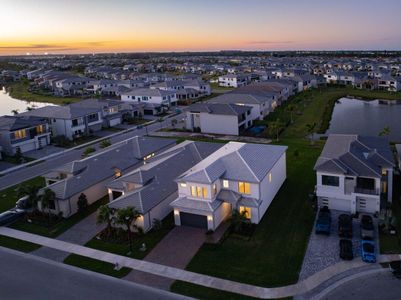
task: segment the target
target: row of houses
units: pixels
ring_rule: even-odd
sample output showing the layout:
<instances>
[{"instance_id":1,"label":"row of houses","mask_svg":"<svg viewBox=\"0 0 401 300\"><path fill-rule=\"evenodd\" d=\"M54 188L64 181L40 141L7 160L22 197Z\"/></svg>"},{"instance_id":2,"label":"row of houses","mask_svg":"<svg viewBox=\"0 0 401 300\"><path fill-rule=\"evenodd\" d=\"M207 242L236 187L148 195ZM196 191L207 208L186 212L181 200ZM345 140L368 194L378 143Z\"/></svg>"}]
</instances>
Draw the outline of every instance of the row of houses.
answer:
<instances>
[{"instance_id":1,"label":"row of houses","mask_svg":"<svg viewBox=\"0 0 401 300\"><path fill-rule=\"evenodd\" d=\"M59 106L46 106L12 116L4 116L0 117L0 145L3 151L8 155L15 155L18 149L22 153L43 148L51 143L51 137L57 137L61 136L69 140L73 140L80 137L99 131L104 127L113 127L122 123L126 117L140 117L143 113L143 106L117 100L108 100L88 99L67 105Z\"/></svg>"},{"instance_id":2,"label":"row of houses","mask_svg":"<svg viewBox=\"0 0 401 300\"><path fill-rule=\"evenodd\" d=\"M50 206L52 213L61 215L66 218L77 212L78 208L77 202L80 195L85 194L89 204L105 197L109 198L109 206L114 209L129 207L135 207L141 215L136 221L136 225L146 231L151 230L155 219L160 220L170 213L174 211L175 224L198 227L208 230L214 230L236 210L243 212L252 223L259 223L286 178L286 153L287 147L233 142L225 144L189 141L176 144L174 140L148 137L134 137L99 153L84 159L66 164L44 175L47 187L55 192L56 198Z\"/></svg>"}]
</instances>

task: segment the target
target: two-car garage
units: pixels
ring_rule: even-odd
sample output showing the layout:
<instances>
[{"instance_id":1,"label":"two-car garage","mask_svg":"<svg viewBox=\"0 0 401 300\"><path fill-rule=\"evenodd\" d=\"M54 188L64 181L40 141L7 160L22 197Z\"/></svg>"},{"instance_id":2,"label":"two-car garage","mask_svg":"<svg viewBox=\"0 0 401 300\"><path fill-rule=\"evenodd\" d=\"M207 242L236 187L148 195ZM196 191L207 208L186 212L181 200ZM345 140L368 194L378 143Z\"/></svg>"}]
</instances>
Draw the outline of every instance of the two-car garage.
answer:
<instances>
[{"instance_id":1,"label":"two-car garage","mask_svg":"<svg viewBox=\"0 0 401 300\"><path fill-rule=\"evenodd\" d=\"M188 226L195 227L199 228L206 229L208 228L207 221L207 217L204 215L193 214L184 212L180 212L180 221L182 226Z\"/></svg>"}]
</instances>

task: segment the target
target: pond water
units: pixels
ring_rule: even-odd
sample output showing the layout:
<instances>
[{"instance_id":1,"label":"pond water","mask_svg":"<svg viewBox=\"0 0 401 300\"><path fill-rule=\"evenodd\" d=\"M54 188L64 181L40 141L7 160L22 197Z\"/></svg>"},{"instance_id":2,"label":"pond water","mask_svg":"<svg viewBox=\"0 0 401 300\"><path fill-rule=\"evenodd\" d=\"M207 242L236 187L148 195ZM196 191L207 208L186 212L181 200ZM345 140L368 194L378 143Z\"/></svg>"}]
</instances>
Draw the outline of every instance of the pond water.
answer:
<instances>
[{"instance_id":1,"label":"pond water","mask_svg":"<svg viewBox=\"0 0 401 300\"><path fill-rule=\"evenodd\" d=\"M372 101L366 101L346 98L342 98L335 104L329 128L325 134L332 133L355 134L378 136L383 129L388 126L390 129L389 137L391 141L401 141L401 104L386 104L382 103L378 100Z\"/></svg>"},{"instance_id":2,"label":"pond water","mask_svg":"<svg viewBox=\"0 0 401 300\"><path fill-rule=\"evenodd\" d=\"M31 102L23 100L19 100L11 97L7 92L5 88L0 86L0 116L7 115L13 115L13 110L17 110L20 113L27 111L28 107L33 108L37 108L49 105L54 105L54 104L39 102Z\"/></svg>"}]
</instances>

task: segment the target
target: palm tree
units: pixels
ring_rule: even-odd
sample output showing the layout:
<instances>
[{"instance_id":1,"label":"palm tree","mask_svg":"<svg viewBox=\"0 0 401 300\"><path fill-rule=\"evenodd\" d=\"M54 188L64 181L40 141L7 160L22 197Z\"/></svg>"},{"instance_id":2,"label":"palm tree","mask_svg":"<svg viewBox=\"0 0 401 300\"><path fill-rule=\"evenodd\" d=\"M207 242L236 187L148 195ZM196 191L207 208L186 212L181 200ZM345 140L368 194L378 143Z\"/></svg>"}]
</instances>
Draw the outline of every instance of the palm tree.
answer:
<instances>
[{"instance_id":1,"label":"palm tree","mask_svg":"<svg viewBox=\"0 0 401 300\"><path fill-rule=\"evenodd\" d=\"M103 205L101 206L100 206L97 212L97 222L98 224L102 224L106 223L107 225L106 229L107 235L107 237L109 237L111 233L112 226L113 220L114 222L113 209L111 208L107 205Z\"/></svg>"},{"instance_id":2,"label":"palm tree","mask_svg":"<svg viewBox=\"0 0 401 300\"><path fill-rule=\"evenodd\" d=\"M380 131L379 136L389 136L390 132L390 128L391 127L387 126L385 127Z\"/></svg>"},{"instance_id":3,"label":"palm tree","mask_svg":"<svg viewBox=\"0 0 401 300\"><path fill-rule=\"evenodd\" d=\"M293 112L295 111L296 107L294 104L289 104L286 108L286 109L290 114L290 122L293 123Z\"/></svg>"},{"instance_id":4,"label":"palm tree","mask_svg":"<svg viewBox=\"0 0 401 300\"><path fill-rule=\"evenodd\" d=\"M310 141L310 142L312 146L314 142L313 141L313 135L315 127L316 127L316 123L310 123L306 124L306 127Z\"/></svg>"},{"instance_id":5,"label":"palm tree","mask_svg":"<svg viewBox=\"0 0 401 300\"><path fill-rule=\"evenodd\" d=\"M131 227L138 228L135 224L132 224L140 217L140 213L133 207L125 207L127 208L118 209L117 212L116 219L116 223L121 225L125 225L127 229L129 244L130 253L132 253L132 238Z\"/></svg>"},{"instance_id":6,"label":"palm tree","mask_svg":"<svg viewBox=\"0 0 401 300\"><path fill-rule=\"evenodd\" d=\"M268 124L268 128L270 132L270 134L275 134L276 136L276 141L279 141L279 135L280 131L283 127L283 125L280 119L275 119L277 120L271 122Z\"/></svg>"},{"instance_id":7,"label":"palm tree","mask_svg":"<svg viewBox=\"0 0 401 300\"><path fill-rule=\"evenodd\" d=\"M47 209L48 217L48 226L50 226L50 220L51 216L50 207L50 203L54 202L56 197L54 191L48 188L44 189L42 194L40 198L41 205L43 210Z\"/></svg>"},{"instance_id":8,"label":"palm tree","mask_svg":"<svg viewBox=\"0 0 401 300\"><path fill-rule=\"evenodd\" d=\"M14 115L18 115L19 114L19 110L17 109L15 109L11 111Z\"/></svg>"},{"instance_id":9,"label":"palm tree","mask_svg":"<svg viewBox=\"0 0 401 300\"><path fill-rule=\"evenodd\" d=\"M36 210L37 208L37 203L39 199L38 194L40 187L33 185L21 185L20 187L19 185L17 192L18 198L25 197L23 196L28 196L27 203L28 203L28 207L32 208Z\"/></svg>"},{"instance_id":10,"label":"palm tree","mask_svg":"<svg viewBox=\"0 0 401 300\"><path fill-rule=\"evenodd\" d=\"M236 232L240 231L242 224L247 220L246 215L246 211L242 211L241 213L237 210L233 210L232 215L230 219L230 223L231 229L235 232Z\"/></svg>"}]
</instances>

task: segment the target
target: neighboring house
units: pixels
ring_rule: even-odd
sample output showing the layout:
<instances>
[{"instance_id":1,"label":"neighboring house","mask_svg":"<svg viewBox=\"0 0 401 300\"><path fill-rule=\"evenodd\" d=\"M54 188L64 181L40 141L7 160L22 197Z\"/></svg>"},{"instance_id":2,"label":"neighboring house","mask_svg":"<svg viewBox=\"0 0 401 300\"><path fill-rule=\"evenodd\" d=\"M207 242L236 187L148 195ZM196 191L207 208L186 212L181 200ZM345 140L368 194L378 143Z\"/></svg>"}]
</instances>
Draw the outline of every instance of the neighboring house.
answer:
<instances>
[{"instance_id":1,"label":"neighboring house","mask_svg":"<svg viewBox=\"0 0 401 300\"><path fill-rule=\"evenodd\" d=\"M176 179L178 186L178 198L170 204L174 209L175 224L199 227L209 230L216 230L220 223L231 216L232 211L236 210L244 214L249 221L256 224L260 222L278 191L286 178L286 146L279 146L230 142L191 168Z\"/></svg>"},{"instance_id":2,"label":"neighboring house","mask_svg":"<svg viewBox=\"0 0 401 300\"><path fill-rule=\"evenodd\" d=\"M8 155L15 155L18 148L24 153L30 151L40 149L50 144L50 137L51 133L46 119L38 117L28 116L23 116L22 114L15 116L4 116L0 117L0 146L2 147L2 151Z\"/></svg>"},{"instance_id":3,"label":"neighboring house","mask_svg":"<svg viewBox=\"0 0 401 300\"><path fill-rule=\"evenodd\" d=\"M382 77L378 79L378 88L390 91L401 91L401 78L394 77L388 76L382 76Z\"/></svg>"},{"instance_id":4,"label":"neighboring house","mask_svg":"<svg viewBox=\"0 0 401 300\"><path fill-rule=\"evenodd\" d=\"M69 75L69 76L70 77L59 80L55 80L54 83L54 88L53 90L55 95L60 96L74 95L78 95L83 94L86 87L89 83L91 79L83 77Z\"/></svg>"},{"instance_id":5,"label":"neighboring house","mask_svg":"<svg viewBox=\"0 0 401 300\"><path fill-rule=\"evenodd\" d=\"M393 169L395 165L392 151L389 146L388 142L385 138L354 135L331 134L328 138L322 152L315 165L317 180L316 192L319 207L327 206L331 209L345 211L352 213L360 212L371 213L378 213L383 206L384 208L387 202L392 203Z\"/></svg>"},{"instance_id":6,"label":"neighboring house","mask_svg":"<svg viewBox=\"0 0 401 300\"><path fill-rule=\"evenodd\" d=\"M326 80L327 83L330 84L336 84L338 82L339 78L338 74L334 72L331 72L323 75Z\"/></svg>"},{"instance_id":7,"label":"neighboring house","mask_svg":"<svg viewBox=\"0 0 401 300\"><path fill-rule=\"evenodd\" d=\"M178 194L177 185L174 179L187 170L211 154L223 145L221 144L189 141L185 141L148 160L146 164L133 171L118 178L108 184L109 197L110 201L109 206L115 209L129 207L133 207L138 210L141 215L136 221L136 225L144 231L149 231L152 227L155 219L160 221L167 216L172 210L170 203L177 198Z\"/></svg>"},{"instance_id":8,"label":"neighboring house","mask_svg":"<svg viewBox=\"0 0 401 300\"><path fill-rule=\"evenodd\" d=\"M197 103L190 106L186 113L186 129L194 131L199 131L203 133L208 133L230 135L239 135L240 132L252 126L252 122L251 113L252 107L243 105L212 103Z\"/></svg>"},{"instance_id":9,"label":"neighboring house","mask_svg":"<svg viewBox=\"0 0 401 300\"><path fill-rule=\"evenodd\" d=\"M242 93L236 89L235 91L224 94L213 98L208 101L208 103L230 104L243 105L252 107L251 114L251 120L263 120L273 109L277 105L276 100L277 93L266 93L263 95L256 95L249 93Z\"/></svg>"},{"instance_id":10,"label":"neighboring house","mask_svg":"<svg viewBox=\"0 0 401 300\"><path fill-rule=\"evenodd\" d=\"M64 136L68 139L72 140L85 135L89 135L94 132L101 130L103 122L102 115L102 110L98 107L82 107L78 102L63 106L47 106L23 113L20 115L35 116L47 119L50 125L53 136Z\"/></svg>"},{"instance_id":11,"label":"neighboring house","mask_svg":"<svg viewBox=\"0 0 401 300\"><path fill-rule=\"evenodd\" d=\"M235 87L235 88L239 87L244 86L250 83L250 77L249 75L241 74L226 74L228 75L223 75L218 77L219 86L226 87Z\"/></svg>"},{"instance_id":12,"label":"neighboring house","mask_svg":"<svg viewBox=\"0 0 401 300\"><path fill-rule=\"evenodd\" d=\"M146 105L144 111L145 114L150 114L154 115L163 112L172 106L175 106L177 101L176 92L174 91L167 91L158 89L142 88L137 89L132 89L126 92L121 93L121 100L126 101L131 101L135 103L143 103Z\"/></svg>"},{"instance_id":13,"label":"neighboring house","mask_svg":"<svg viewBox=\"0 0 401 300\"><path fill-rule=\"evenodd\" d=\"M74 161L53 170L44 176L46 183L46 187L54 191L56 195L56 201L49 206L53 214L61 214L65 219L78 211L77 202L79 197L82 193L86 195L89 204L93 203L101 198L106 196L108 192L106 185L114 179L123 175L144 164L145 161L160 152L175 144L175 140L146 137L134 137L104 150L87 158L78 161Z\"/></svg>"}]
</instances>

